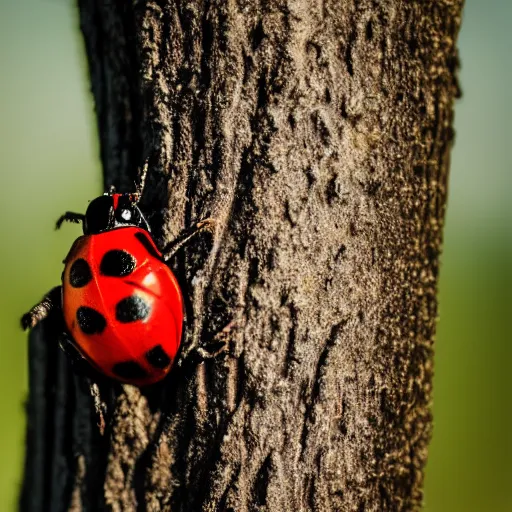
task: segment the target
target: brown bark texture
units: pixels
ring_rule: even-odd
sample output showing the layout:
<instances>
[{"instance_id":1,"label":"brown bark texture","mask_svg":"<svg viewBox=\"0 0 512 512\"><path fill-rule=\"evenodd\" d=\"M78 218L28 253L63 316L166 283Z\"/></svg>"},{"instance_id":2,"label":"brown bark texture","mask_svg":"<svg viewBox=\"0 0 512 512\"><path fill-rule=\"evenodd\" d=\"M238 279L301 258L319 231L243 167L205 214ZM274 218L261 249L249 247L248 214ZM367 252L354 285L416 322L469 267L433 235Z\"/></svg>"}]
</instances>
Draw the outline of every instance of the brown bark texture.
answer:
<instances>
[{"instance_id":1,"label":"brown bark texture","mask_svg":"<svg viewBox=\"0 0 512 512\"><path fill-rule=\"evenodd\" d=\"M436 287L446 198L454 98L458 95L456 42L463 0L318 0L259 1L237 0L153 0L123 1L79 0L79 6L98 121L106 188L114 184L121 192L133 189L137 167L149 157L149 172L142 204L161 246L195 221L211 215L217 222L213 236L202 235L178 254L173 264L186 298L186 321L183 347L212 345L221 335L227 342L225 353L205 362L184 356L163 384L147 389L102 382L99 387L107 406L105 435L100 435L86 383L72 372L56 345L54 327L47 321L31 334L26 470L21 499L21 510L206 511L407 511L421 509L423 473L431 430L432 359L436 317Z\"/></svg>"}]
</instances>

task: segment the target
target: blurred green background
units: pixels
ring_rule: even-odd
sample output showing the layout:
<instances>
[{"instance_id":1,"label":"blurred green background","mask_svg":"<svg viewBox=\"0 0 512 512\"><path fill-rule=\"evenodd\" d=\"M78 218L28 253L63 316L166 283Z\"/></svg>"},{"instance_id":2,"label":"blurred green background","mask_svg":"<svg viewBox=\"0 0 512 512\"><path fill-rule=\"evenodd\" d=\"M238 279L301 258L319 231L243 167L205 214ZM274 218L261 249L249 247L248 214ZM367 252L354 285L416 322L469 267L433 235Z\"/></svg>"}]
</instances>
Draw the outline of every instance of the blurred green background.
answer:
<instances>
[{"instance_id":1,"label":"blurred green background","mask_svg":"<svg viewBox=\"0 0 512 512\"><path fill-rule=\"evenodd\" d=\"M465 94L456 107L456 145L453 152L450 192L440 286L440 317L436 350L434 433L426 479L426 511L431 512L512 512L512 463L512 410L510 369L512 362L511 329L512 284L511 175L512 152L511 37L512 2L505 0L467 0L459 42L462 62L461 83ZM58 283L64 257L73 239L80 234L80 227L69 225L55 233L53 223L65 209L84 210L89 199L102 192L93 108L74 0L0 0L0 143L3 185L0 206L0 235L3 242L0 257L0 379L2 418L0 425L0 512L15 510L23 460L24 424L23 404L27 393L27 360L26 337L18 327L18 317L46 291Z\"/></svg>"}]
</instances>

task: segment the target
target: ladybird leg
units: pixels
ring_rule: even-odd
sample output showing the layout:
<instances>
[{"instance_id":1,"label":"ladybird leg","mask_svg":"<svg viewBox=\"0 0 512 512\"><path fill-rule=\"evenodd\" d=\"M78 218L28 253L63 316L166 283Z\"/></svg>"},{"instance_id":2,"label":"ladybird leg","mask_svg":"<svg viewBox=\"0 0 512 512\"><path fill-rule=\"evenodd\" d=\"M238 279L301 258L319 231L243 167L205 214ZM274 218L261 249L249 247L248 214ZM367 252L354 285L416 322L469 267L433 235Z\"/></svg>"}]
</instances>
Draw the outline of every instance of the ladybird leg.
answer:
<instances>
[{"instance_id":1,"label":"ladybird leg","mask_svg":"<svg viewBox=\"0 0 512 512\"><path fill-rule=\"evenodd\" d=\"M225 352L227 349L229 340L232 336L232 332L236 329L236 321L232 320L219 331L213 338L213 340L206 345L198 348L198 354L205 359L214 358Z\"/></svg>"},{"instance_id":2,"label":"ladybird leg","mask_svg":"<svg viewBox=\"0 0 512 512\"><path fill-rule=\"evenodd\" d=\"M68 211L59 217L59 218L56 223L56 229L60 229L60 228L64 221L68 222L79 223L84 221L85 217L85 215L78 213Z\"/></svg>"},{"instance_id":3,"label":"ladybird leg","mask_svg":"<svg viewBox=\"0 0 512 512\"><path fill-rule=\"evenodd\" d=\"M24 314L21 319L21 325L23 330L30 328L32 328L49 315L53 311L61 310L61 286L57 286L48 292L39 303L32 307L30 311Z\"/></svg>"},{"instance_id":4,"label":"ladybird leg","mask_svg":"<svg viewBox=\"0 0 512 512\"><path fill-rule=\"evenodd\" d=\"M196 355L202 361L213 359L219 356L224 353L227 349L227 341L219 341L215 343L209 343L207 346L199 347L194 351L194 355Z\"/></svg>"},{"instance_id":5,"label":"ladybird leg","mask_svg":"<svg viewBox=\"0 0 512 512\"><path fill-rule=\"evenodd\" d=\"M223 329L214 336L212 341L202 346L193 345L185 349L180 360L177 364L181 366L186 359L193 362L199 363L216 358L226 352L228 348L228 342L233 330L236 325L235 321L232 321L223 328Z\"/></svg>"},{"instance_id":6,"label":"ladybird leg","mask_svg":"<svg viewBox=\"0 0 512 512\"><path fill-rule=\"evenodd\" d=\"M223 340L221 341L213 342L203 346L191 346L184 350L177 364L178 366L182 366L186 361L192 364L200 364L208 360L214 359L225 353L228 347L227 341Z\"/></svg>"},{"instance_id":7,"label":"ladybird leg","mask_svg":"<svg viewBox=\"0 0 512 512\"><path fill-rule=\"evenodd\" d=\"M59 340L59 345L67 357L75 374L85 378L88 387L92 397L96 414L98 418L98 427L101 435L104 435L105 425L104 414L106 411L106 405L101 399L99 387L97 383L92 380L90 376L94 373L94 370L90 364L77 348L74 341L67 332L63 332Z\"/></svg>"},{"instance_id":8,"label":"ladybird leg","mask_svg":"<svg viewBox=\"0 0 512 512\"><path fill-rule=\"evenodd\" d=\"M179 249L189 241L196 235L202 231L207 229L213 231L215 224L215 220L212 218L207 218L197 223L190 228L187 229L180 233L177 238L168 244L162 251L164 261L170 260Z\"/></svg>"},{"instance_id":9,"label":"ladybird leg","mask_svg":"<svg viewBox=\"0 0 512 512\"><path fill-rule=\"evenodd\" d=\"M138 183L136 187L136 191L133 195L136 204L141 200L142 194L144 190L146 178L148 170L149 159L146 159L146 160L142 168L139 173L139 179Z\"/></svg>"},{"instance_id":10,"label":"ladybird leg","mask_svg":"<svg viewBox=\"0 0 512 512\"><path fill-rule=\"evenodd\" d=\"M90 374L91 368L89 363L77 348L74 342L67 332L61 334L59 341L59 346L65 354L69 361L74 372L79 375L87 376Z\"/></svg>"}]
</instances>

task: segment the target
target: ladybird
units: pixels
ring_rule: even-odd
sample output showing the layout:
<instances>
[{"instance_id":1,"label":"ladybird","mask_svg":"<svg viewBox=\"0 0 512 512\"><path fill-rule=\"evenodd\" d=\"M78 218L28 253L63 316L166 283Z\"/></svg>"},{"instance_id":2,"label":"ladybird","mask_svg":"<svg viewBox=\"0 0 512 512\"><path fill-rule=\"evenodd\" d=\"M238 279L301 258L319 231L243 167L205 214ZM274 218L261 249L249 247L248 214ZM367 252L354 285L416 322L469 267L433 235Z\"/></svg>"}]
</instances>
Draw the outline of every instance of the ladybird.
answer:
<instances>
[{"instance_id":1,"label":"ladybird","mask_svg":"<svg viewBox=\"0 0 512 512\"><path fill-rule=\"evenodd\" d=\"M138 206L140 193L124 194L109 192L91 201L84 215L68 211L57 221L57 229L65 221L82 223L83 235L76 239L64 261L62 284L51 291L23 317L21 322L24 329L33 327L56 309L64 322L69 353L85 360L102 373L114 379L139 386L149 385L162 380L170 371L180 346L184 316L183 297L176 278L167 263L179 247L200 231L213 226L213 219L203 220L185 232L161 252L151 237L150 227Z\"/></svg>"}]
</instances>

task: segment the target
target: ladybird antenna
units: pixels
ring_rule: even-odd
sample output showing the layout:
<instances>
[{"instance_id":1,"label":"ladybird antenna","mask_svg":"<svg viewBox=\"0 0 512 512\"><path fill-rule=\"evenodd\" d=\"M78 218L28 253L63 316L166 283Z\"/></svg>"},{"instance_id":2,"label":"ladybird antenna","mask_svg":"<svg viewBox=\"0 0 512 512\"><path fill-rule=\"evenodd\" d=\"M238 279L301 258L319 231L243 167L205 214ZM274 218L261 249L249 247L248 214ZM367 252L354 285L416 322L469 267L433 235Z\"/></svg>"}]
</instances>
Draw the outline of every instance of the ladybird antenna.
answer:
<instances>
[{"instance_id":1,"label":"ladybird antenna","mask_svg":"<svg viewBox=\"0 0 512 512\"><path fill-rule=\"evenodd\" d=\"M148 167L149 157L145 162L139 174L139 181L134 195L135 197L135 203L138 203L140 201L145 185L146 178L148 170Z\"/></svg>"}]
</instances>

